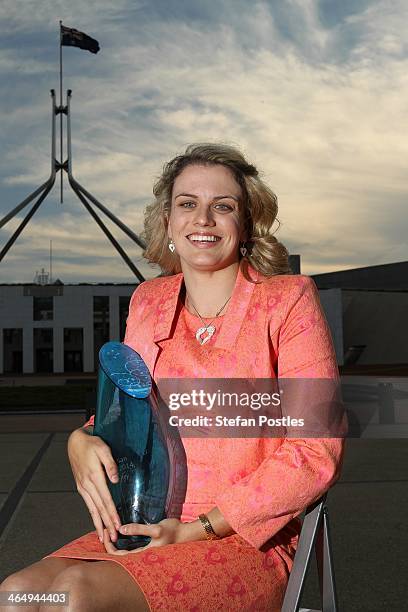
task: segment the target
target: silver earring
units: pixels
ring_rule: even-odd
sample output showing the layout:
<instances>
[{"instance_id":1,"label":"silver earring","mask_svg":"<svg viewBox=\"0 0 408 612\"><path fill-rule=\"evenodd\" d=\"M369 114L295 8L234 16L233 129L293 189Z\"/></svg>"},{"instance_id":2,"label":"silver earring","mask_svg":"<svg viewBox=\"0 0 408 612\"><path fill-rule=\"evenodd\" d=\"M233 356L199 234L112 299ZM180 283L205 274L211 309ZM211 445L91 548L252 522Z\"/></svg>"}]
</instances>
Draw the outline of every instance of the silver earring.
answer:
<instances>
[{"instance_id":1,"label":"silver earring","mask_svg":"<svg viewBox=\"0 0 408 612\"><path fill-rule=\"evenodd\" d=\"M175 245L172 239L171 238L168 246L169 250L173 253L175 252Z\"/></svg>"},{"instance_id":2,"label":"silver earring","mask_svg":"<svg viewBox=\"0 0 408 612\"><path fill-rule=\"evenodd\" d=\"M240 246L240 252L243 257L245 257L247 253L247 249L244 242L243 244L242 242L242 246Z\"/></svg>"}]
</instances>

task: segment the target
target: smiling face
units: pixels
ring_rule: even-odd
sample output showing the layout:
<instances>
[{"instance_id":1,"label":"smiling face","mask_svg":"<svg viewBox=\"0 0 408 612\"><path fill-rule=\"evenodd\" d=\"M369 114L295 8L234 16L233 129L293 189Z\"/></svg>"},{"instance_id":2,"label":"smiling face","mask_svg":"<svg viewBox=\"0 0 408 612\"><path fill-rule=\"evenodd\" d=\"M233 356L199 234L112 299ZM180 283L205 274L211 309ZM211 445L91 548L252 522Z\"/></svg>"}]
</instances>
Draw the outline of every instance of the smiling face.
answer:
<instances>
[{"instance_id":1,"label":"smiling face","mask_svg":"<svg viewBox=\"0 0 408 612\"><path fill-rule=\"evenodd\" d=\"M239 261L239 242L245 239L240 222L240 209L242 198L242 190L229 169L221 165L190 165L185 168L176 179L173 186L170 216L168 226L168 236L173 239L183 270L187 267L204 271L214 271L225 268Z\"/></svg>"}]
</instances>

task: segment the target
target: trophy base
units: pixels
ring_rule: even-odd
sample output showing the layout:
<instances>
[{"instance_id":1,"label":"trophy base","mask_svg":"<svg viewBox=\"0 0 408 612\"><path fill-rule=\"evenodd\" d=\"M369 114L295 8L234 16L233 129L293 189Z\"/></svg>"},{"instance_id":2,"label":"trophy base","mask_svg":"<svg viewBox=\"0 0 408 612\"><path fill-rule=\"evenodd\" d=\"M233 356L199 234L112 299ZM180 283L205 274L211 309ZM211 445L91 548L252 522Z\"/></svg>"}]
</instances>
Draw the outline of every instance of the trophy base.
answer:
<instances>
[{"instance_id":1,"label":"trophy base","mask_svg":"<svg viewBox=\"0 0 408 612\"><path fill-rule=\"evenodd\" d=\"M121 535L114 544L117 549L122 550L133 550L148 545L152 539L148 536L125 536Z\"/></svg>"}]
</instances>

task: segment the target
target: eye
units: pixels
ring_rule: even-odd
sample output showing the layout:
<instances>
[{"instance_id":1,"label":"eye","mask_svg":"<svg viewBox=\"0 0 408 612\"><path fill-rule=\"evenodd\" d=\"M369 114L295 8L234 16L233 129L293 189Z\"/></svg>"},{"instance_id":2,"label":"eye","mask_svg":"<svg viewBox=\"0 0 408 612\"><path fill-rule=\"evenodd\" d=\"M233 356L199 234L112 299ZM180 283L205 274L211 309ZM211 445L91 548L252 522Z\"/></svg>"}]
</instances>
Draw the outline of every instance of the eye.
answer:
<instances>
[{"instance_id":1,"label":"eye","mask_svg":"<svg viewBox=\"0 0 408 612\"><path fill-rule=\"evenodd\" d=\"M214 208L221 212L227 212L235 210L233 209L235 208L231 205L226 203L219 203L215 205Z\"/></svg>"},{"instance_id":2,"label":"eye","mask_svg":"<svg viewBox=\"0 0 408 612\"><path fill-rule=\"evenodd\" d=\"M184 201L179 204L180 207L187 208L191 208L195 206L195 202L191 201Z\"/></svg>"}]
</instances>

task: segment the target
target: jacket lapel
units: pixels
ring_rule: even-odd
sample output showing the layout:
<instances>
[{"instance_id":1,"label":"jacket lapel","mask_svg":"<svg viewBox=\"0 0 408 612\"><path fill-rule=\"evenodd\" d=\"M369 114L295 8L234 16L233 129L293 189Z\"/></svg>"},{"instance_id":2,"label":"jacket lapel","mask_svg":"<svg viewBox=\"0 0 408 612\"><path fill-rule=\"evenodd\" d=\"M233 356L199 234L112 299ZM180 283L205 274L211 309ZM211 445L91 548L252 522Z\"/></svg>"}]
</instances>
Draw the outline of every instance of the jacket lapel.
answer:
<instances>
[{"instance_id":1,"label":"jacket lapel","mask_svg":"<svg viewBox=\"0 0 408 612\"><path fill-rule=\"evenodd\" d=\"M232 295L225 313L218 337L216 339L214 346L219 349L231 350L235 344L238 335L245 318L254 289L256 285L254 282L250 282L244 277L240 266L238 272L236 281ZM258 272L249 267L250 277L257 282L259 276Z\"/></svg>"},{"instance_id":2,"label":"jacket lapel","mask_svg":"<svg viewBox=\"0 0 408 612\"><path fill-rule=\"evenodd\" d=\"M158 301L153 333L153 343L145 349L145 359L149 369L153 373L159 350L158 342L171 337L178 300L183 280L183 273L167 277ZM220 331L214 345L217 349L231 350L235 343L248 309L249 304L255 287L255 283L247 281L243 275L240 266L232 295L226 311ZM256 282L259 278L259 274L249 267L251 278Z\"/></svg>"},{"instance_id":3,"label":"jacket lapel","mask_svg":"<svg viewBox=\"0 0 408 612\"><path fill-rule=\"evenodd\" d=\"M180 273L179 274L167 277L157 304L156 317L154 327L154 342L169 338L171 334L171 330L174 319L184 274Z\"/></svg>"}]
</instances>

